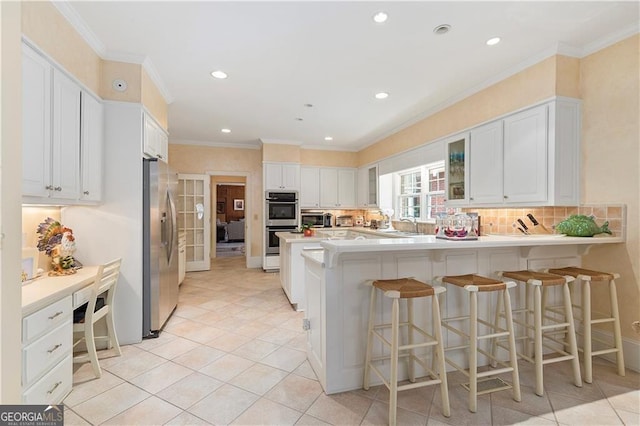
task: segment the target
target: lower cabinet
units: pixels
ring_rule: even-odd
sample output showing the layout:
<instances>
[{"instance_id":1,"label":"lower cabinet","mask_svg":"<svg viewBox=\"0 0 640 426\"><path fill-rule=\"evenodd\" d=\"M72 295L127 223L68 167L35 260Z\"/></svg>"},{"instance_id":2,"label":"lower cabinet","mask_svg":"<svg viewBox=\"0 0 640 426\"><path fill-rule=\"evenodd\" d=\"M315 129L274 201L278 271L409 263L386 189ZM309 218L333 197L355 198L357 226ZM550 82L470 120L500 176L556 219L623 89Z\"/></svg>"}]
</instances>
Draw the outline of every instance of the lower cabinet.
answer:
<instances>
[{"instance_id":1,"label":"lower cabinet","mask_svg":"<svg viewBox=\"0 0 640 426\"><path fill-rule=\"evenodd\" d=\"M73 373L72 367L73 335L72 315L73 311L72 296L68 296L23 318L22 355L22 402L28 404L59 404L71 390Z\"/></svg>"}]
</instances>

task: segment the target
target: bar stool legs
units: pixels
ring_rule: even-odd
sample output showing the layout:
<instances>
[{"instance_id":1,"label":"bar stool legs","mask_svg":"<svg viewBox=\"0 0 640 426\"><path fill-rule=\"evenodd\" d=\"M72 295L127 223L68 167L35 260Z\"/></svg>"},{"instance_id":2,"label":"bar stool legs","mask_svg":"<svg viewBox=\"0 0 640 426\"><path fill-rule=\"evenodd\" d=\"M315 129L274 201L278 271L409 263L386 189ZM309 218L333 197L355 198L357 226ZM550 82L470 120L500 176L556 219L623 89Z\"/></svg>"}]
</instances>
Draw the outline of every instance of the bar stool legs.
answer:
<instances>
[{"instance_id":1,"label":"bar stool legs","mask_svg":"<svg viewBox=\"0 0 640 426\"><path fill-rule=\"evenodd\" d=\"M437 277L435 281L440 283L452 284L462 288L468 292L469 302L469 314L450 318L443 319L443 327L468 340L467 344L445 348L446 351L468 349L468 358L469 368L465 369L449 358L445 358L446 362L469 377L469 392L468 407L471 412L477 412L477 395L511 387L513 391L513 400L520 402L521 395L513 323L510 313L511 304L508 289L517 285L512 282L506 283L475 275ZM498 291L503 300L505 307L509 307L509 313L505 313L506 330L501 328L496 320L492 323L480 318L478 314L478 293ZM508 339L509 364L497 360L495 356L495 350L489 353L479 348L478 343L484 339L494 340L501 337ZM503 373L512 372L512 384L485 391L478 392L478 379ZM502 368L482 372L478 372L478 352L490 358L492 365L500 364ZM492 330L490 334L479 335L478 328L479 323ZM468 329L461 326L456 326L449 324L468 320Z\"/></svg>"},{"instance_id":2,"label":"bar stool legs","mask_svg":"<svg viewBox=\"0 0 640 426\"><path fill-rule=\"evenodd\" d=\"M573 306L577 310L581 310L581 315L577 318L581 320L583 332L583 344L581 349L583 353L584 377L585 382L592 383L593 376L592 357L609 353L616 353L617 374L625 377L625 371L620 322L615 281L621 276L616 273L607 273L574 267L561 268L548 270L550 273L568 275L575 278L575 285L580 286L582 294L582 304ZM594 319L591 307L591 283L604 282L609 282L610 313L608 317L601 314L599 319ZM595 351L593 349L593 340L608 346L612 344L592 337L592 324L613 323L613 347Z\"/></svg>"},{"instance_id":3,"label":"bar stool legs","mask_svg":"<svg viewBox=\"0 0 640 426\"><path fill-rule=\"evenodd\" d=\"M577 348L575 329L572 311L571 296L568 283L574 280L569 276L564 276L524 270L526 271L513 271L499 272L497 275L525 283L527 293L525 309L517 309L513 311L524 315L523 321L514 321L525 327L527 335L524 344L523 352L518 355L528 361L534 363L536 375L535 393L539 396L544 395L543 374L543 367L547 364L570 360L572 364L574 383L577 387L582 387L582 383ZM560 321L545 315L544 304L546 300L546 287L562 285L564 320ZM534 355L532 359L528 350L528 335L531 328L533 332L534 350ZM543 349L546 347L561 355L557 357L545 359ZM560 342L551 335L555 331L565 335L566 341ZM533 301L528 297L529 287L533 292ZM556 346L544 343L546 340L554 342ZM529 320L530 314L533 313L533 326ZM563 346L560 350L557 346Z\"/></svg>"},{"instance_id":4,"label":"bar stool legs","mask_svg":"<svg viewBox=\"0 0 640 426\"><path fill-rule=\"evenodd\" d=\"M430 385L440 384L442 403L442 412L445 417L450 417L450 408L441 329L441 322L439 304L437 294L444 292L445 288L436 288L410 278L391 280L378 280L372 282L369 315L363 386L366 391L370 386L370 375L371 369L378 375L390 392L389 409L389 425L396 425L397 401L397 392ZM433 336L415 325L413 315L413 299L417 297L431 297L432 313ZM381 290L386 297L392 299L391 324L374 324L377 296L377 289ZM436 372L421 359L416 356L415 349L424 347L433 347L432 362L436 357L438 368ZM410 384L398 385L398 361L400 356L408 356L408 373ZM374 337L378 339L386 346L390 348L389 356L372 357L372 350ZM416 383L415 372L415 362L422 366L425 371L429 373L432 379ZM384 375L373 363L390 359L390 375L388 382ZM407 300L407 322L400 322L400 310L399 301L400 297ZM400 345L400 327L408 327L408 344ZM422 343L414 343L413 335L414 331L420 334L427 340ZM379 330L391 328L391 341L389 342Z\"/></svg>"}]
</instances>

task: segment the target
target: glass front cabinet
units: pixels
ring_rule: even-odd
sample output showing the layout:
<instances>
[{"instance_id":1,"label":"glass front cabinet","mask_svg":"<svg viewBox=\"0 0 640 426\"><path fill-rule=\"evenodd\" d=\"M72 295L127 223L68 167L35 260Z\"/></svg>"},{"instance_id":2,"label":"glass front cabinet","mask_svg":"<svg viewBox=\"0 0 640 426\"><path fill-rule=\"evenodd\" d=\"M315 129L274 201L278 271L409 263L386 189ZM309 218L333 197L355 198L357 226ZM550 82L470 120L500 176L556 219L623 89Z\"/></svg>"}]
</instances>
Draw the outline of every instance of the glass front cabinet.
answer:
<instances>
[{"instance_id":1,"label":"glass front cabinet","mask_svg":"<svg viewBox=\"0 0 640 426\"><path fill-rule=\"evenodd\" d=\"M450 138L445 141L446 151L445 166L446 192L446 206L461 206L469 204L469 163L468 159L469 149L469 133L462 133Z\"/></svg>"}]
</instances>

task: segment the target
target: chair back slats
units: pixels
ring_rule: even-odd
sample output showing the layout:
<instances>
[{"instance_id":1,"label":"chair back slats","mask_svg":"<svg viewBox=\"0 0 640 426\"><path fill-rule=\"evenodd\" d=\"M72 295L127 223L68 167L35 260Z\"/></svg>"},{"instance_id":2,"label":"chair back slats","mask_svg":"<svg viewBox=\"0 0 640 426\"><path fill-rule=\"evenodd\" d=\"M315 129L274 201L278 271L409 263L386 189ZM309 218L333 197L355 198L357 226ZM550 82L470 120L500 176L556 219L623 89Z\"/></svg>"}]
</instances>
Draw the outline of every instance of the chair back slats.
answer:
<instances>
[{"instance_id":1,"label":"chair back slats","mask_svg":"<svg viewBox=\"0 0 640 426\"><path fill-rule=\"evenodd\" d=\"M108 313L114 297L119 275L121 263L121 257L99 266L92 290L92 295L87 306L85 317L85 322L93 323ZM96 310L96 305L98 297L106 292L105 304L101 308Z\"/></svg>"}]
</instances>

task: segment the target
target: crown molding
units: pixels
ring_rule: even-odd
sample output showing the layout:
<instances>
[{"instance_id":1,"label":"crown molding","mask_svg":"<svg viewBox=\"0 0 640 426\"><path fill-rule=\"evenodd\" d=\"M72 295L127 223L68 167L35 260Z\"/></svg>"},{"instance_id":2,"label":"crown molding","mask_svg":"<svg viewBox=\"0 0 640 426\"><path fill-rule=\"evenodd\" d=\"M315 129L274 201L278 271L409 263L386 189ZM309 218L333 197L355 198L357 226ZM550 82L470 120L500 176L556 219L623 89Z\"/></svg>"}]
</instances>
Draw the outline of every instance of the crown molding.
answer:
<instances>
[{"instance_id":1,"label":"crown molding","mask_svg":"<svg viewBox=\"0 0 640 426\"><path fill-rule=\"evenodd\" d=\"M271 144L290 145L301 146L302 144L301 142L295 141L282 140L278 139L265 138L261 138L259 139L262 144Z\"/></svg>"},{"instance_id":2,"label":"crown molding","mask_svg":"<svg viewBox=\"0 0 640 426\"><path fill-rule=\"evenodd\" d=\"M206 141L197 140L177 139L170 139L169 143L177 145L187 145L202 146L218 148L224 148L247 149L260 149L261 147L258 142L240 143L235 144L233 143L229 143Z\"/></svg>"},{"instance_id":3,"label":"crown molding","mask_svg":"<svg viewBox=\"0 0 640 426\"><path fill-rule=\"evenodd\" d=\"M634 23L626 27L621 28L617 31L608 35L585 46L582 50L582 57L590 55L600 50L610 46L631 36L640 32L640 19Z\"/></svg>"},{"instance_id":4,"label":"crown molding","mask_svg":"<svg viewBox=\"0 0 640 426\"><path fill-rule=\"evenodd\" d=\"M302 144L301 149L306 150L320 150L329 151L352 152L358 152L358 149L354 148L342 147L329 146L323 145L303 145Z\"/></svg>"},{"instance_id":5,"label":"crown molding","mask_svg":"<svg viewBox=\"0 0 640 426\"><path fill-rule=\"evenodd\" d=\"M95 51L97 55L103 58L106 53L106 48L104 44L87 25L86 23L72 6L65 0L51 1L54 6L80 35L91 48Z\"/></svg>"}]
</instances>

